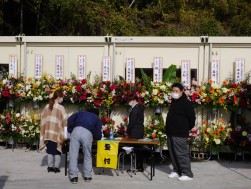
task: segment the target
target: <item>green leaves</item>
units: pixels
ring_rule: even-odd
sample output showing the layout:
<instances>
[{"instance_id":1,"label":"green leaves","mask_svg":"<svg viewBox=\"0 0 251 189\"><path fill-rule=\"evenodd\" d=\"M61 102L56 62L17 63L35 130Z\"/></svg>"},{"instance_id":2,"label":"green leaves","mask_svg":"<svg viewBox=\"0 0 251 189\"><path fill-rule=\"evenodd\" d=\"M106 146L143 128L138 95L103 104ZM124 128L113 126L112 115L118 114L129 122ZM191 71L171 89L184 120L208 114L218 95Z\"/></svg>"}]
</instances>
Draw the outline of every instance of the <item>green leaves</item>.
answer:
<instances>
[{"instance_id":1,"label":"green leaves","mask_svg":"<svg viewBox=\"0 0 251 189\"><path fill-rule=\"evenodd\" d=\"M169 66L167 70L165 72L163 76L163 82L167 82L174 83L176 79L176 65L173 65Z\"/></svg>"}]
</instances>

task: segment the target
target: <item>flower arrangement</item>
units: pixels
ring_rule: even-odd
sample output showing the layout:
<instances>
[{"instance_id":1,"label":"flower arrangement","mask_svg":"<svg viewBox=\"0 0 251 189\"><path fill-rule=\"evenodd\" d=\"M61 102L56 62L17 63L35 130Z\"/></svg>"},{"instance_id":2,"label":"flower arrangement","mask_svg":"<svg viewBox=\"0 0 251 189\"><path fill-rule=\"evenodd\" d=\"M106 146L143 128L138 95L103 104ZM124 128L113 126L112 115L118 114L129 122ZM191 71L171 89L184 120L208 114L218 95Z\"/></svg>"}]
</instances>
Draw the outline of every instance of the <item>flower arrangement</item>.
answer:
<instances>
[{"instance_id":1,"label":"flower arrangement","mask_svg":"<svg viewBox=\"0 0 251 189\"><path fill-rule=\"evenodd\" d=\"M162 115L153 115L149 120L148 118L147 123L145 127L145 136L146 138L155 139L159 139L160 145L162 146L166 144L167 138L166 134L165 133L165 127L164 120Z\"/></svg>"},{"instance_id":2,"label":"flower arrangement","mask_svg":"<svg viewBox=\"0 0 251 189\"><path fill-rule=\"evenodd\" d=\"M126 138L126 131L129 121L128 123L128 118L126 115L124 118L123 116L123 122L119 124L121 125L114 126L116 127L114 129L115 137L121 137Z\"/></svg>"},{"instance_id":3,"label":"flower arrangement","mask_svg":"<svg viewBox=\"0 0 251 189\"><path fill-rule=\"evenodd\" d=\"M202 123L203 141L204 139L205 147L208 148L206 147L210 148L211 151L215 153L219 153L224 143L226 138L228 137L229 133L231 130L230 125L226 123L225 122L221 117L220 119L215 121L216 122L208 122L204 120Z\"/></svg>"},{"instance_id":4,"label":"flower arrangement","mask_svg":"<svg viewBox=\"0 0 251 189\"><path fill-rule=\"evenodd\" d=\"M202 131L200 126L196 126L190 130L188 140L187 138L188 144L192 147L199 148L204 147L204 144L202 140Z\"/></svg>"},{"instance_id":5,"label":"flower arrangement","mask_svg":"<svg viewBox=\"0 0 251 189\"><path fill-rule=\"evenodd\" d=\"M28 141L28 143L33 144L33 143L38 141L40 134L40 118L39 114L36 113L32 111L30 115L25 117L25 121L22 125L21 133L23 138L26 138Z\"/></svg>"},{"instance_id":6,"label":"flower arrangement","mask_svg":"<svg viewBox=\"0 0 251 189\"><path fill-rule=\"evenodd\" d=\"M150 108L158 106L163 106L163 105L168 103L171 95L171 83L165 82L161 83L157 83L151 82L150 88L149 92L145 86L142 87L141 96L143 98L145 107L150 107Z\"/></svg>"},{"instance_id":7,"label":"flower arrangement","mask_svg":"<svg viewBox=\"0 0 251 189\"><path fill-rule=\"evenodd\" d=\"M12 109L7 109L1 114L0 115L0 138L4 140L8 140L10 138L16 139L20 139L22 137L21 132L24 121L25 123L25 118L22 114L14 112Z\"/></svg>"}]
</instances>

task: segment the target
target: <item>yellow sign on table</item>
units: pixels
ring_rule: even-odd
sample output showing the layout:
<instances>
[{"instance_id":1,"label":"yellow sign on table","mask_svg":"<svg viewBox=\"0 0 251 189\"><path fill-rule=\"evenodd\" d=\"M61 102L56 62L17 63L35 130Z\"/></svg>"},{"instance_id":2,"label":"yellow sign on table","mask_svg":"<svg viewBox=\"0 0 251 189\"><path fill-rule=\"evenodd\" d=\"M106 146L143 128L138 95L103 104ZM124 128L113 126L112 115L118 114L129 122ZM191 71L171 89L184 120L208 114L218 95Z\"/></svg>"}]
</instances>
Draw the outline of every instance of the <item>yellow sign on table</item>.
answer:
<instances>
[{"instance_id":1,"label":"yellow sign on table","mask_svg":"<svg viewBox=\"0 0 251 189\"><path fill-rule=\"evenodd\" d=\"M96 167L110 168L115 169L117 168L118 154L118 149L119 143L118 141L106 140L101 140L97 142L97 152Z\"/></svg>"}]
</instances>

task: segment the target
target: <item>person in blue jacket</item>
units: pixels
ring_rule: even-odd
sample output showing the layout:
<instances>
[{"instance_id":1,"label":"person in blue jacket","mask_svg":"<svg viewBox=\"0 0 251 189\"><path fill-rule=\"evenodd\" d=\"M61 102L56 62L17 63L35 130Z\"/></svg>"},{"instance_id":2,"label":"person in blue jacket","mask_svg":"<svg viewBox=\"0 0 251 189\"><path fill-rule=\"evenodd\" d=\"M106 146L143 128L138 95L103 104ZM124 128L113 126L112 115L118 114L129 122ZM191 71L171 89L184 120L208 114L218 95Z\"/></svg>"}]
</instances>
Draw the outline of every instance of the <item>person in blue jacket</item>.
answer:
<instances>
[{"instance_id":1,"label":"person in blue jacket","mask_svg":"<svg viewBox=\"0 0 251 189\"><path fill-rule=\"evenodd\" d=\"M67 123L67 132L71 133L70 138L70 147L69 152L70 156L69 161L69 173L70 181L74 184L78 182L78 173L79 171L77 166L78 162L78 157L80 146L82 146L82 150L84 155L83 164L83 171L84 179L87 183L92 180L92 158L91 154L92 144L93 140L100 140L102 136L102 124L101 120L98 116L98 110L91 108L84 111L81 110L73 114L68 118Z\"/></svg>"}]
</instances>

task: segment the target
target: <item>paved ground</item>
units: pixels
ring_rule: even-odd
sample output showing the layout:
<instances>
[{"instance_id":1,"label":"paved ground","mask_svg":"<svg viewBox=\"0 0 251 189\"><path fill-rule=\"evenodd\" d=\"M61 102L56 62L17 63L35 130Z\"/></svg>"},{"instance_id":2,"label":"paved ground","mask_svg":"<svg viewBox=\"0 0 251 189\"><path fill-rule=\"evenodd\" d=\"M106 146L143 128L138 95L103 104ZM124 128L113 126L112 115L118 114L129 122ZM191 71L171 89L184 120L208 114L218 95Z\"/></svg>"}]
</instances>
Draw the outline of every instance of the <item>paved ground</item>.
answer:
<instances>
[{"instance_id":1,"label":"paved ground","mask_svg":"<svg viewBox=\"0 0 251 189\"><path fill-rule=\"evenodd\" d=\"M56 174L54 173L47 173L46 157L46 153L39 153L35 150L31 151L26 151L23 149L16 149L13 151L10 149L5 149L0 145L0 189L51 189L49 188L58 189L80 188L97 189L116 189L114 188L123 189L133 188L138 189L151 189L156 188L182 189L180 188L193 189L251 189L251 163L250 158L246 161L242 161L240 157L237 161L224 160L218 161L213 160L207 161L192 161L192 169L194 173L194 180L192 181L181 182L176 179L168 179L167 175L171 170L171 166L167 162L161 163L157 163L156 170L156 175L153 179L153 181L149 181L147 177L147 171L143 173L139 173L131 178L127 173L121 174L118 177L113 170L106 169L104 173L98 174L99 170L94 168L93 181L89 183L85 183L80 173L79 178L79 183L74 185L70 183L68 177L64 175L63 167L64 155L62 157L61 172Z\"/></svg>"}]
</instances>

